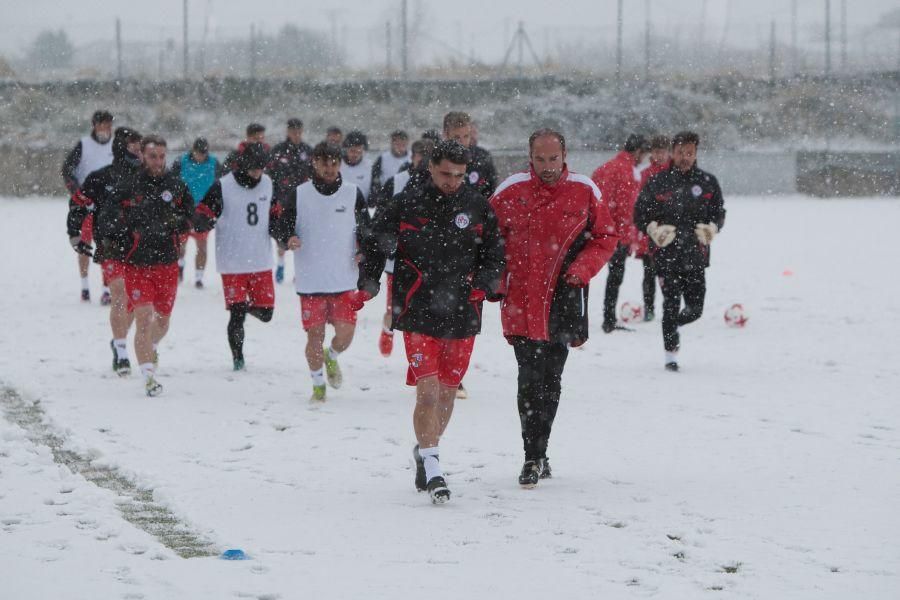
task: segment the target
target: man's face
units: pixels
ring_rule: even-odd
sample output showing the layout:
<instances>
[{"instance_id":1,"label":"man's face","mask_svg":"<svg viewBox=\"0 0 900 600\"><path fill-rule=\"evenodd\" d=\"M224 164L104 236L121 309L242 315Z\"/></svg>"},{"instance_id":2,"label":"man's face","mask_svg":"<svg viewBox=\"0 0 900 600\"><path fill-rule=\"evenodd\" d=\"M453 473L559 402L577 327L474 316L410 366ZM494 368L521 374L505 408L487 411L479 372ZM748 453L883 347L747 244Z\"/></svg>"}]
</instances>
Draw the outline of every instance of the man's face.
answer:
<instances>
[{"instance_id":1,"label":"man's face","mask_svg":"<svg viewBox=\"0 0 900 600\"><path fill-rule=\"evenodd\" d=\"M151 176L158 177L164 174L166 169L166 147L154 144L145 145L142 155L142 159L146 169Z\"/></svg>"},{"instance_id":2,"label":"man's face","mask_svg":"<svg viewBox=\"0 0 900 600\"><path fill-rule=\"evenodd\" d=\"M447 195L455 194L461 187L466 176L466 165L454 163L444 158L439 164L429 163L429 170L434 185L443 193Z\"/></svg>"},{"instance_id":3,"label":"man's face","mask_svg":"<svg viewBox=\"0 0 900 600\"><path fill-rule=\"evenodd\" d=\"M560 179L566 158L566 153L563 149L559 139L552 135L545 135L535 139L532 145L530 159L533 168L543 182L549 185L553 185Z\"/></svg>"},{"instance_id":4,"label":"man's face","mask_svg":"<svg viewBox=\"0 0 900 600\"><path fill-rule=\"evenodd\" d=\"M108 142L112 134L112 122L104 121L93 125L93 130L95 138L101 143L105 143Z\"/></svg>"},{"instance_id":5,"label":"man's face","mask_svg":"<svg viewBox=\"0 0 900 600\"><path fill-rule=\"evenodd\" d=\"M246 141L249 143L265 143L265 132L261 131L248 136Z\"/></svg>"},{"instance_id":6,"label":"man's face","mask_svg":"<svg viewBox=\"0 0 900 600\"><path fill-rule=\"evenodd\" d=\"M313 160L313 164L316 176L319 179L325 183L335 183L340 172L340 168L341 164L339 159L331 157L320 158L320 157Z\"/></svg>"},{"instance_id":7,"label":"man's face","mask_svg":"<svg viewBox=\"0 0 900 600\"><path fill-rule=\"evenodd\" d=\"M651 150L650 157L651 163L658 165L667 163L669 159L669 152L668 148L655 148Z\"/></svg>"},{"instance_id":8,"label":"man's face","mask_svg":"<svg viewBox=\"0 0 900 600\"><path fill-rule=\"evenodd\" d=\"M469 147L471 143L471 125L467 124L459 127L444 129L444 135L446 139L456 141L465 147Z\"/></svg>"},{"instance_id":9,"label":"man's face","mask_svg":"<svg viewBox=\"0 0 900 600\"><path fill-rule=\"evenodd\" d=\"M325 140L328 144L338 146L342 145L343 139L343 135L340 133L331 132L333 133L327 133Z\"/></svg>"},{"instance_id":10,"label":"man's face","mask_svg":"<svg viewBox=\"0 0 900 600\"><path fill-rule=\"evenodd\" d=\"M208 158L208 153L203 153L193 149L191 154L192 158L195 163L201 164L206 162Z\"/></svg>"},{"instance_id":11,"label":"man's face","mask_svg":"<svg viewBox=\"0 0 900 600\"><path fill-rule=\"evenodd\" d=\"M421 164L424 157L422 153L413 153L411 156L411 163L413 169L418 169Z\"/></svg>"},{"instance_id":12,"label":"man's face","mask_svg":"<svg viewBox=\"0 0 900 600\"><path fill-rule=\"evenodd\" d=\"M346 154L347 162L351 165L355 165L359 163L362 159L364 154L364 146L350 146L346 148Z\"/></svg>"},{"instance_id":13,"label":"man's face","mask_svg":"<svg viewBox=\"0 0 900 600\"><path fill-rule=\"evenodd\" d=\"M135 140L126 143L126 151L139 159L140 159L142 154L141 149L141 144L140 140Z\"/></svg>"},{"instance_id":14,"label":"man's face","mask_svg":"<svg viewBox=\"0 0 900 600\"><path fill-rule=\"evenodd\" d=\"M290 142L295 145L299 144L302 140L303 128L290 128L290 126L287 130L287 136Z\"/></svg>"},{"instance_id":15,"label":"man's face","mask_svg":"<svg viewBox=\"0 0 900 600\"><path fill-rule=\"evenodd\" d=\"M256 168L254 169L249 169L247 172L248 176L255 181L260 179L263 173L263 168Z\"/></svg>"},{"instance_id":16,"label":"man's face","mask_svg":"<svg viewBox=\"0 0 900 600\"><path fill-rule=\"evenodd\" d=\"M396 157L400 157L406 155L408 150L408 140L404 138L392 138L391 143L391 150L392 154Z\"/></svg>"},{"instance_id":17,"label":"man's face","mask_svg":"<svg viewBox=\"0 0 900 600\"><path fill-rule=\"evenodd\" d=\"M695 144L689 143L679 144L673 147L672 156L675 167L681 171L685 172L691 169L695 163L697 148Z\"/></svg>"},{"instance_id":18,"label":"man's face","mask_svg":"<svg viewBox=\"0 0 900 600\"><path fill-rule=\"evenodd\" d=\"M648 155L649 151L641 150L633 153L635 165L641 164Z\"/></svg>"}]
</instances>

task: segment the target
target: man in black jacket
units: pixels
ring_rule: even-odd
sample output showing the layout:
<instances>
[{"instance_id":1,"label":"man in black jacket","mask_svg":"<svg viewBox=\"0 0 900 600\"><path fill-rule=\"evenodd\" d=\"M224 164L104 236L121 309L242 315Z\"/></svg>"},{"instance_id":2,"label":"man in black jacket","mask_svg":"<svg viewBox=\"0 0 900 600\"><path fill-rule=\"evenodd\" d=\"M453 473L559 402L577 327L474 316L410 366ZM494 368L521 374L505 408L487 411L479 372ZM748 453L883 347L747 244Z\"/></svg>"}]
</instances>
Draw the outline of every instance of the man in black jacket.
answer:
<instances>
[{"instance_id":1,"label":"man in black jacket","mask_svg":"<svg viewBox=\"0 0 900 600\"><path fill-rule=\"evenodd\" d=\"M403 331L409 365L406 384L416 386L417 398L413 419L418 444L413 451L417 466L415 484L419 491L427 490L434 504L446 502L451 495L440 469L438 444L452 413L457 387L467 369L475 336L480 330L483 299L497 291L505 261L496 218L486 199L473 188L463 184L471 157L467 148L453 141L444 141L437 145L430 159L430 179L422 186L415 186L397 196L376 214L370 235L364 242L358 287L366 298L376 295L387 256L396 248L392 296L394 329Z\"/></svg>"},{"instance_id":2,"label":"man in black jacket","mask_svg":"<svg viewBox=\"0 0 900 600\"><path fill-rule=\"evenodd\" d=\"M145 388L148 396L156 396L162 392L162 387L154 378L158 357L157 346L167 332L178 285L178 265L179 235L189 231L193 200L184 181L166 168L166 141L158 136L145 136L141 143L143 167L129 182L118 196L117 202L109 202L103 209L103 221L106 227L104 243L126 263L125 272L126 290L136 325L135 344L136 356L145 380Z\"/></svg>"},{"instance_id":3,"label":"man in black jacket","mask_svg":"<svg viewBox=\"0 0 900 600\"><path fill-rule=\"evenodd\" d=\"M71 243L76 252L90 256L93 248L80 237L84 222L89 216L94 215L93 229L98 243L93 252L94 261L100 264L110 292L110 322L113 338L110 344L113 351L113 370L121 377L129 375L131 371L127 348L127 337L133 318L133 313L129 312L124 279L125 268L121 255L115 252L115 248L102 243L108 227L103 220L105 207L111 202L115 202L126 184L141 168L141 136L136 130L120 126L115 132L113 140L113 161L111 165L91 173L71 198L67 218L67 232Z\"/></svg>"},{"instance_id":4,"label":"man in black jacket","mask_svg":"<svg viewBox=\"0 0 900 600\"><path fill-rule=\"evenodd\" d=\"M468 113L455 111L446 114L443 121L443 131L444 139L456 141L466 147L470 153L470 159L466 169L467 183L477 189L486 199L491 197L497 187L497 177L496 170L489 152L472 141L472 119Z\"/></svg>"},{"instance_id":5,"label":"man in black jacket","mask_svg":"<svg viewBox=\"0 0 900 600\"><path fill-rule=\"evenodd\" d=\"M677 353L680 347L679 327L697 320L702 314L706 291L705 270L709 265L711 242L724 224L725 212L721 189L716 178L696 166L696 155L700 137L696 133L685 131L677 134L672 141L672 163L669 168L651 177L641 191L635 207L634 220L638 229L648 233L664 299L662 324L665 354L665 368L670 371L678 371ZM681 308L682 297L686 306Z\"/></svg>"}]
</instances>

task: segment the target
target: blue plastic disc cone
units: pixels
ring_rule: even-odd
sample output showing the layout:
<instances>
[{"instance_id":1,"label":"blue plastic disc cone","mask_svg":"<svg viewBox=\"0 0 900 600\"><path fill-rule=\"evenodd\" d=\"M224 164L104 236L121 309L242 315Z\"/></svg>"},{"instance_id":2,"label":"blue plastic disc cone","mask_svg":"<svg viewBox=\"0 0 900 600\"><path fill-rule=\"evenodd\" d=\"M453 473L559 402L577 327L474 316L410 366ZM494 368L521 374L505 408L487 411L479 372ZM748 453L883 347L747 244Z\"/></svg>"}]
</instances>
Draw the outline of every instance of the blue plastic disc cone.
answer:
<instances>
[{"instance_id":1,"label":"blue plastic disc cone","mask_svg":"<svg viewBox=\"0 0 900 600\"><path fill-rule=\"evenodd\" d=\"M245 560L249 559L242 549L226 549L221 556L221 559L226 560Z\"/></svg>"}]
</instances>

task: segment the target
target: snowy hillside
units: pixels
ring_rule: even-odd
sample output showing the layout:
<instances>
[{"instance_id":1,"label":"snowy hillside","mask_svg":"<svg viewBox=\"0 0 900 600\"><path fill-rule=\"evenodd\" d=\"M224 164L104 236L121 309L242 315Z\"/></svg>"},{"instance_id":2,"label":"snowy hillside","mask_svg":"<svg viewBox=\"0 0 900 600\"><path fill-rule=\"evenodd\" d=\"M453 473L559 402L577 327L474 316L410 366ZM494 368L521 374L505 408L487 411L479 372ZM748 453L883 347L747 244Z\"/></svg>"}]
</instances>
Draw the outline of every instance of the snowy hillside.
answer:
<instances>
[{"instance_id":1,"label":"snowy hillside","mask_svg":"<svg viewBox=\"0 0 900 600\"><path fill-rule=\"evenodd\" d=\"M322 406L312 406L298 301L288 284L278 287L274 322L247 324L247 372L232 373L220 280L210 271L205 291L182 285L161 355L162 397L146 398L138 375L120 381L110 371L108 312L95 303L80 304L76 259L64 236L65 202L59 198L0 199L4 325L0 343L0 595L4 600L240 598L267 599L635 598L892 599L900 588L900 446L899 283L893 239L900 212L898 199L813 200L799 197L729 197L727 225L714 243L705 317L682 331L681 374L665 372L659 321L637 325L635 333L600 333L604 271L592 284L592 337L583 350L571 352L550 451L555 477L528 491L515 481L523 458L515 398L516 368L511 349L501 337L496 307L489 306L466 382L471 397L459 402L441 449L453 500L436 507L414 489L411 464L413 391L403 385L405 363L401 347L384 360L375 349L384 297L364 308L353 346L341 357L346 383ZM744 331L725 328L721 314L733 301L745 304L751 320ZM640 301L640 262L629 261L620 301ZM209 555L241 547L251 560L232 562ZM94 298L99 297L99 271L92 266Z\"/></svg>"}]
</instances>

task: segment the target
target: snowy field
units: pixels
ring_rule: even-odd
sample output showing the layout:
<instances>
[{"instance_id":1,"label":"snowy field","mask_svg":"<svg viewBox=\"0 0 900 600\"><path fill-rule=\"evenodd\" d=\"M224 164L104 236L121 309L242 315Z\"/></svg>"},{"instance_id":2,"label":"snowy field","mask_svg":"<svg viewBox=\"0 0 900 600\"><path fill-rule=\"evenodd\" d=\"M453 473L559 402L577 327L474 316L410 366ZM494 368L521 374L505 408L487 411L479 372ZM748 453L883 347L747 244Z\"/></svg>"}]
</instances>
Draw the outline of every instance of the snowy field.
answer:
<instances>
[{"instance_id":1,"label":"snowy field","mask_svg":"<svg viewBox=\"0 0 900 600\"><path fill-rule=\"evenodd\" d=\"M706 315L682 331L681 374L664 372L659 321L608 336L599 332L604 272L592 284L592 338L582 351L572 351L550 452L555 476L529 491L515 481L523 459L516 408L514 355L501 336L496 306L489 306L466 381L471 398L459 401L440 453L454 497L448 505L434 506L414 489L411 460L413 391L403 385L405 363L399 346L388 360L376 352L383 295L361 312L357 338L342 359L346 384L321 407L312 407L298 301L287 283L279 287L275 317L269 326L248 318L245 373L232 373L220 279L209 271L205 291L182 285L160 359L164 396L148 399L138 374L121 381L111 373L107 311L99 306L99 271L92 266L94 303L81 304L75 257L64 234L66 204L61 198L0 199L3 248L0 353L0 514L0 597L4 599L377 599L630 598L893 599L900 595L900 312L895 229L900 219L899 199L816 200L797 197L729 197L727 226L714 243ZM132 497L101 488L57 463L32 422L23 429L13 415L22 402L65 449L146 489L172 519L211 542L215 551L241 547L251 559L184 558L122 516ZM640 302L640 262L629 261L620 301ZM743 302L751 318L745 330L726 329L721 314L732 302Z\"/></svg>"}]
</instances>

